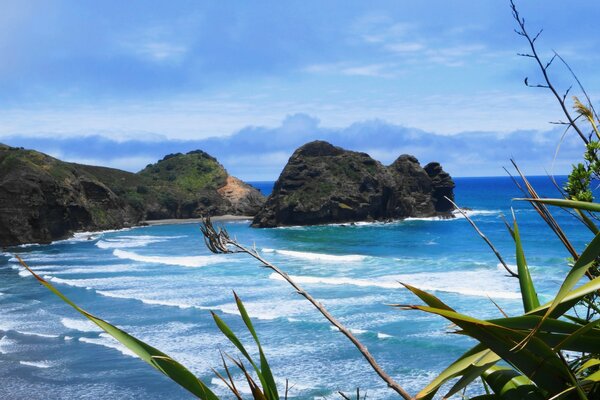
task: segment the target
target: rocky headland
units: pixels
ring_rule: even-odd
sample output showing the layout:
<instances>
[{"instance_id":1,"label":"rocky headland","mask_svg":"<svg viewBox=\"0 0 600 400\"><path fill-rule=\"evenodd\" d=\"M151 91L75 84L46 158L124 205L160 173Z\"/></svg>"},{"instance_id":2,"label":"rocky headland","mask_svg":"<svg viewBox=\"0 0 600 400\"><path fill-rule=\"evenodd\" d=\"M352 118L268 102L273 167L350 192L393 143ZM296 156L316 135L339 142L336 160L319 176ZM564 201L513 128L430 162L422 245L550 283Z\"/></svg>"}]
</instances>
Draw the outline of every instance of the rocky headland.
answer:
<instances>
[{"instance_id":1,"label":"rocky headland","mask_svg":"<svg viewBox=\"0 0 600 400\"><path fill-rule=\"evenodd\" d=\"M422 167L414 156L402 155L389 166L385 166L365 153L346 150L323 141L315 141L303 145L294 152L275 184L273 191L262 208L254 218L252 227L269 227L383 220L403 219L409 217L432 217L436 216L452 218L453 205L444 197L453 198L454 182L438 163L433 162Z\"/></svg>"},{"instance_id":2,"label":"rocky headland","mask_svg":"<svg viewBox=\"0 0 600 400\"><path fill-rule=\"evenodd\" d=\"M0 247L29 243L44 243L69 237L75 231L89 231L121 228L138 224L146 220L196 218L205 215L255 215L261 207L265 200L258 190L234 177L230 176L215 158L202 151L172 154L136 173L132 173L116 169L64 162L40 152L0 145Z\"/></svg>"}]
</instances>

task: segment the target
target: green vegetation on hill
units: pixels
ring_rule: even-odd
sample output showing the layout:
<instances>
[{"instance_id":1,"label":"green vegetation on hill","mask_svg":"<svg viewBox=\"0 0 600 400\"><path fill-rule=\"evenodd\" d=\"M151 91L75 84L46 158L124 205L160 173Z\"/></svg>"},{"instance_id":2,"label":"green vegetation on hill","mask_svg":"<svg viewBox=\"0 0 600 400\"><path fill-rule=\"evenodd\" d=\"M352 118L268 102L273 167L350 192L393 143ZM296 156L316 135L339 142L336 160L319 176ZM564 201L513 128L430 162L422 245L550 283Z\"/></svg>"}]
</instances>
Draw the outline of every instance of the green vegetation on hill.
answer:
<instances>
[{"instance_id":1,"label":"green vegetation on hill","mask_svg":"<svg viewBox=\"0 0 600 400\"><path fill-rule=\"evenodd\" d=\"M169 184L173 185L179 189L189 192L195 192L200 190L213 189L218 189L226 184L227 173L223 167L215 158L200 150L196 150L185 154L179 153L167 155L157 163L146 166L139 174L150 179L154 185L158 185L163 186Z\"/></svg>"}]
</instances>

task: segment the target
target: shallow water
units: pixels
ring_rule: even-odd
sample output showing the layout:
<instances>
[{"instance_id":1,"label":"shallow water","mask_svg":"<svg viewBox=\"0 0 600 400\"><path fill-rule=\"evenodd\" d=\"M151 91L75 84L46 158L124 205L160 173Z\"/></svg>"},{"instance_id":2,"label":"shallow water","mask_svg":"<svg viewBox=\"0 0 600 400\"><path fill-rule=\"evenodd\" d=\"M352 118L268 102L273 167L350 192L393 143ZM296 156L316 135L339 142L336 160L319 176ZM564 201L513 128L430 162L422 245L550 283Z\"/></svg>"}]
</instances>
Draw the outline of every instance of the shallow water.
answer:
<instances>
[{"instance_id":1,"label":"shallow water","mask_svg":"<svg viewBox=\"0 0 600 400\"><path fill-rule=\"evenodd\" d=\"M262 341L278 382L283 386L289 378L291 396L303 399L331 397L339 390L350 392L358 386L372 398L397 398L384 386L351 344L283 280L245 255L213 255L206 250L197 224L146 226L122 231L78 235L72 239L48 245L14 248L0 256L0 398L23 399L65 399L80 398L125 399L154 398L184 399L192 396L144 363L59 300L18 266L11 254L17 252L36 270L82 307L115 324L175 357L221 394L226 393L210 369L220 367L219 349L236 354L215 326L208 310L213 310L250 344L232 298L234 289L243 300ZM289 273L359 337L390 374L412 393L426 385L439 371L473 344L467 338L449 334L449 324L440 318L416 311L400 311L387 305L419 303L398 282L405 282L434 293L453 307L481 318L501 316L488 295L510 314L520 313L521 305L517 280L508 277L492 253L463 218L448 220L411 219L400 222L251 230L247 221L223 224L242 243L256 246L263 256ZM501 251L509 264L514 264L514 247L499 214L510 215L510 205L515 207L531 272L542 301L555 293L565 270L566 251L528 205L510 200L521 195L508 178L458 178L456 191L457 203L470 209L471 216ZM563 213L556 214L578 249L591 238ZM547 178L532 179L542 194L557 196ZM269 184L259 183L260 188L268 191Z\"/></svg>"}]
</instances>

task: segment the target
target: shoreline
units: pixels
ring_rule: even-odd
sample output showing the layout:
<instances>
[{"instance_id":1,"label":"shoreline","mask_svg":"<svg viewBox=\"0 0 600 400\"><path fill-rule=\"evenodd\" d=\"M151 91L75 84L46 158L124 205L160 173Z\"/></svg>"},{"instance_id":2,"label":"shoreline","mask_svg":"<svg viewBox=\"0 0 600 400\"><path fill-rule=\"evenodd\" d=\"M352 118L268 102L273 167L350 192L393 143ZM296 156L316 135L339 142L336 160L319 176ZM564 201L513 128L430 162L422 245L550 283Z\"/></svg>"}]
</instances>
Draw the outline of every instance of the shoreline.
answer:
<instances>
[{"instance_id":1,"label":"shoreline","mask_svg":"<svg viewBox=\"0 0 600 400\"><path fill-rule=\"evenodd\" d=\"M188 218L186 219L171 219L149 220L144 221L139 223L136 227L143 226L171 225L198 223L202 222L202 218ZM215 216L211 217L211 221L218 222L241 221L246 220L250 221L254 218L252 216L232 215L227 215Z\"/></svg>"}]
</instances>

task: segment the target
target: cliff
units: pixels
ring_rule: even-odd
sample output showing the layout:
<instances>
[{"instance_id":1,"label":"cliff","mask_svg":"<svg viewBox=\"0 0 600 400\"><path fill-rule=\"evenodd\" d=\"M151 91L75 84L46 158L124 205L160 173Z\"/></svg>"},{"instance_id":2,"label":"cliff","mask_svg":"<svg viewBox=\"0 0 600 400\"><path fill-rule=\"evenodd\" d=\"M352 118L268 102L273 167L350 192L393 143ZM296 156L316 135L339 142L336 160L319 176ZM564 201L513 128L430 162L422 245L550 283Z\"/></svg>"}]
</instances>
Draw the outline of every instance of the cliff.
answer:
<instances>
[{"instance_id":1,"label":"cliff","mask_svg":"<svg viewBox=\"0 0 600 400\"><path fill-rule=\"evenodd\" d=\"M431 217L435 216L452 217L452 205L443 196L453 199L454 182L438 163L432 163L423 168L414 156L402 155L388 167L373 159L366 153L345 150L322 141L313 141L299 148L292 155L275 184L274 189L261 211L255 217L252 225L256 227L267 227L397 219L412 217Z\"/></svg>"}]
</instances>

